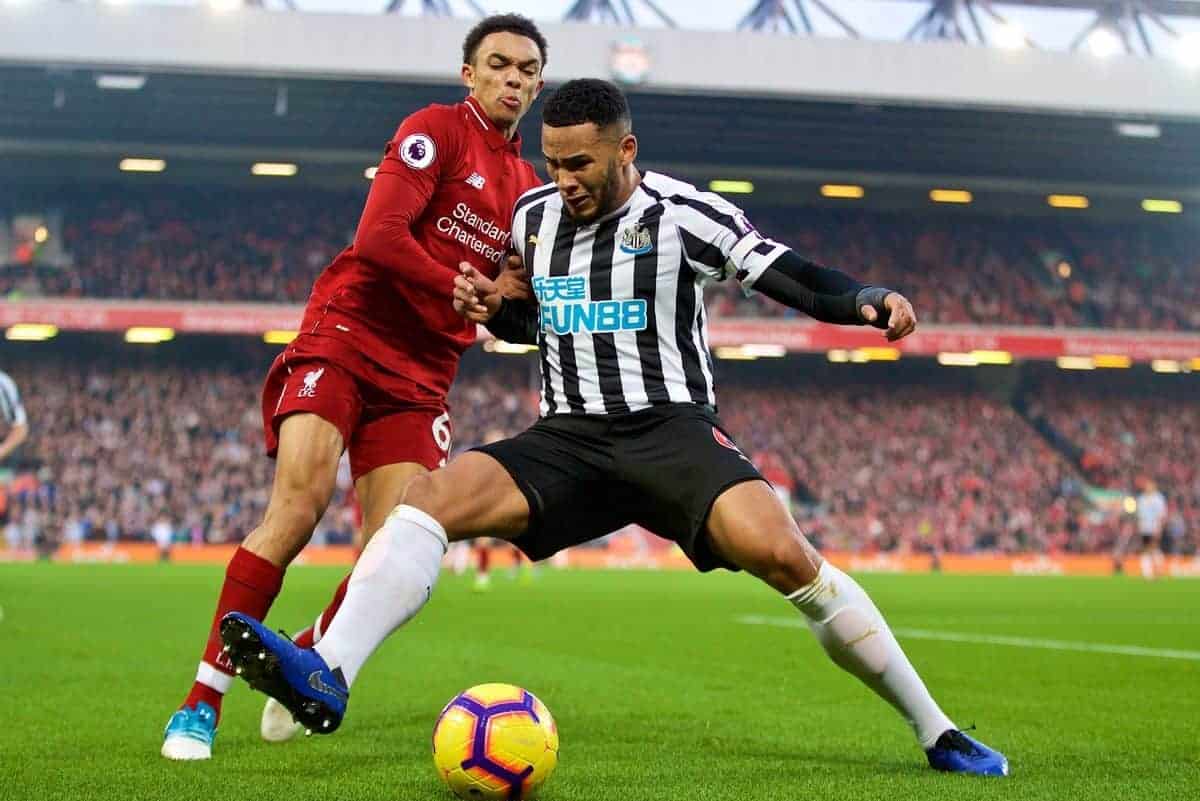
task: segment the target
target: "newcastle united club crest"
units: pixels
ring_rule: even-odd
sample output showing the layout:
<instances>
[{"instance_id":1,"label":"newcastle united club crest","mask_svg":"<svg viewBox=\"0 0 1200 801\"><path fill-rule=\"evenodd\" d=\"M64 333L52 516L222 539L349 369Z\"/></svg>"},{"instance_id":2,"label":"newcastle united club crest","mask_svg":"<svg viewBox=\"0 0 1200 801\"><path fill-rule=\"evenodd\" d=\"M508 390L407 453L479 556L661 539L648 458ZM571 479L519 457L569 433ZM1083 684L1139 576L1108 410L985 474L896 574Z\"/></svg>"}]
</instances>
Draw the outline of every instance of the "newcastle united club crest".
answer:
<instances>
[{"instance_id":1,"label":"newcastle united club crest","mask_svg":"<svg viewBox=\"0 0 1200 801\"><path fill-rule=\"evenodd\" d=\"M639 223L635 224L621 231L620 244L620 250L625 253L635 255L645 254L652 250L651 233L647 227Z\"/></svg>"}]
</instances>

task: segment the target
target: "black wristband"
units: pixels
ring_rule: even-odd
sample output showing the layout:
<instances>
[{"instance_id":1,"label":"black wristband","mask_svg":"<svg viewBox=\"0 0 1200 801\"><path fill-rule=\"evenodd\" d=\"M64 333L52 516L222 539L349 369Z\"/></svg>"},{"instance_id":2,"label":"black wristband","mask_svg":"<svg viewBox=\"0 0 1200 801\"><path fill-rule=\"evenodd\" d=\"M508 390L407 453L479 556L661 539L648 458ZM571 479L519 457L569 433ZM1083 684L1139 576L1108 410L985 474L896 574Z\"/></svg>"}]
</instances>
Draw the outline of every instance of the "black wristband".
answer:
<instances>
[{"instance_id":1,"label":"black wristband","mask_svg":"<svg viewBox=\"0 0 1200 801\"><path fill-rule=\"evenodd\" d=\"M884 329L888 328L888 319L891 311L885 306L884 301L893 291L887 288L868 285L859 290L855 298L856 308L861 319L861 309L865 306L872 306L877 311L877 319L869 324L875 327Z\"/></svg>"},{"instance_id":2,"label":"black wristband","mask_svg":"<svg viewBox=\"0 0 1200 801\"><path fill-rule=\"evenodd\" d=\"M516 301L502 297L501 306L489 321L485 325L492 334L498 338L514 344L538 344L537 315L537 306L525 301Z\"/></svg>"}]
</instances>

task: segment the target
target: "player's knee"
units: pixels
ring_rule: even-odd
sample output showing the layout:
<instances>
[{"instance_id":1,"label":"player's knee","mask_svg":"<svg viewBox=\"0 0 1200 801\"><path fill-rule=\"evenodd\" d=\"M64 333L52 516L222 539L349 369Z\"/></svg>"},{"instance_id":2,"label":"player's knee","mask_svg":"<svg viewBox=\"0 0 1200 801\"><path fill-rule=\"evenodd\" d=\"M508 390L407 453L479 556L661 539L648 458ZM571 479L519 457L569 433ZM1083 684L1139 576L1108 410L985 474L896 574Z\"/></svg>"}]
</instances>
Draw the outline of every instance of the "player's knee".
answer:
<instances>
[{"instance_id":1,"label":"player's knee","mask_svg":"<svg viewBox=\"0 0 1200 801\"><path fill-rule=\"evenodd\" d=\"M325 512L325 499L311 490L294 491L285 491L277 494L273 497L266 514L266 527L271 533L288 537L309 534Z\"/></svg>"},{"instance_id":2,"label":"player's knee","mask_svg":"<svg viewBox=\"0 0 1200 801\"><path fill-rule=\"evenodd\" d=\"M404 492L402 503L417 508L437 519L443 512L443 506L447 495L440 473L426 473L414 477L408 484Z\"/></svg>"},{"instance_id":3,"label":"player's knee","mask_svg":"<svg viewBox=\"0 0 1200 801\"><path fill-rule=\"evenodd\" d=\"M815 579L819 565L801 537L789 533L776 538L760 552L755 573L767 583L781 592L790 593L810 583Z\"/></svg>"},{"instance_id":4,"label":"player's knee","mask_svg":"<svg viewBox=\"0 0 1200 801\"><path fill-rule=\"evenodd\" d=\"M290 478L286 475L279 475L270 500L266 516L269 529L281 535L308 534L323 515L332 495L333 487L321 486L311 481L305 482L296 477Z\"/></svg>"}]
</instances>

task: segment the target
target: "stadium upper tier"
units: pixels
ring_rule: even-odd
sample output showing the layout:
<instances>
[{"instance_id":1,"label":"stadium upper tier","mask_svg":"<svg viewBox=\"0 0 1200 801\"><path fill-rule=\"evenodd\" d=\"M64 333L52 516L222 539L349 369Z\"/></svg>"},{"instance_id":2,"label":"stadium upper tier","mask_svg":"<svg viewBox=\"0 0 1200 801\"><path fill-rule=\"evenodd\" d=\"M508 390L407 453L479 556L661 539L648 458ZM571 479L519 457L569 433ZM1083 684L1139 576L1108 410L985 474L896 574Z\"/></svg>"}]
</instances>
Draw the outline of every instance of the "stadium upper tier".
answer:
<instances>
[{"instance_id":1,"label":"stadium upper tier","mask_svg":"<svg viewBox=\"0 0 1200 801\"><path fill-rule=\"evenodd\" d=\"M953 105L1198 116L1200 111L1186 67L1167 60L1125 58L1103 61L1084 53L1061 53L1032 48L1013 53L952 42L890 42L815 37L806 39L752 33L640 28L623 30L586 25L542 23L551 47L548 80L617 75L655 90L934 103ZM122 67L293 76L321 76L445 82L457 75L459 45L474 20L326 14L280 14L261 9L243 8L235 18L216 17L203 8L139 7L136 14L107 5L46 4L6 10L6 24L0 28L0 61L65 65L118 65ZM641 55L617 68L612 51L618 44Z\"/></svg>"},{"instance_id":2,"label":"stadium upper tier","mask_svg":"<svg viewBox=\"0 0 1200 801\"><path fill-rule=\"evenodd\" d=\"M804 528L826 547L848 550L1093 552L1112 549L1132 524L1120 506L1142 477L1155 480L1169 500L1168 530L1178 550L1200 545L1200 428L1194 396L1186 394L1190 377L1156 377L1153 398L1134 376L1089 376L1066 383L1026 369L1010 397L978 387L968 374L882 367L840 368L809 358L775 370L723 367L718 395L726 425L770 481L789 494ZM29 471L9 486L7 538L16 546L30 539L144 539L163 520L184 540L215 542L240 539L262 516L272 468L261 443L260 382L269 354L261 347L206 356L204 348L190 350L186 367L177 360L87 347L5 352L5 368L21 386L34 433L20 459ZM536 418L536 400L526 359L501 362L480 358L469 360L451 395L456 451L513 434ZM319 528L321 538L343 539L354 525L345 474L337 502Z\"/></svg>"},{"instance_id":3,"label":"stadium upper tier","mask_svg":"<svg viewBox=\"0 0 1200 801\"><path fill-rule=\"evenodd\" d=\"M620 29L603 26L549 24L549 85L580 77L611 77L627 84L644 162L683 176L748 178L779 200L795 193L798 180L872 180L872 190L911 179L975 179L972 189L1028 190L1039 201L1049 192L1082 191L1120 199L1129 192L1133 214L1142 196L1200 202L1200 99L1195 71L1171 59L1055 53L1029 47L1016 53L954 42L885 42L706 31ZM60 183L66 161L74 179L110 179L124 155L162 159L174 181L248 183L250 162L295 162L304 181L344 186L358 182L400 120L427 103L460 100L460 44L472 21L322 14L283 14L248 8L222 18L202 8L139 7L135 13L106 4L44 3L0 6L0 173L15 180ZM536 106L522 125L530 153L536 154L539 111Z\"/></svg>"},{"instance_id":4,"label":"stadium upper tier","mask_svg":"<svg viewBox=\"0 0 1200 801\"><path fill-rule=\"evenodd\" d=\"M1200 238L1190 226L1173 224L1103 225L1047 219L1003 219L876 212L765 208L748 212L758 228L816 260L842 269L870 283L895 287L910 296L922 320L929 323L1200 331ZM360 194L333 193L233 195L158 191L75 197L61 207L50 241L14 251L0 274L0 294L10 298L46 296L302 303L317 275L352 237L361 205ZM714 287L707 298L710 317L791 316L794 312L757 296L747 299L731 285Z\"/></svg>"}]
</instances>

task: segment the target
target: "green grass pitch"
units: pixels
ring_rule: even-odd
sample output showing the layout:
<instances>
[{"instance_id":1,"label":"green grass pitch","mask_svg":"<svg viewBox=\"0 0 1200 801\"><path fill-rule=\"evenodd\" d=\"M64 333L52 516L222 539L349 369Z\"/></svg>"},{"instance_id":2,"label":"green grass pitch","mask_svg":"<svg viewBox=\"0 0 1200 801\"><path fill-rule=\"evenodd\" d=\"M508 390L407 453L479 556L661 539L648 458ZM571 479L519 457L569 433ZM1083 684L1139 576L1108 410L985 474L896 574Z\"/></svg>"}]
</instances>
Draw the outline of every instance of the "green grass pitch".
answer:
<instances>
[{"instance_id":1,"label":"green grass pitch","mask_svg":"<svg viewBox=\"0 0 1200 801\"><path fill-rule=\"evenodd\" d=\"M948 714L1011 758L1012 777L988 780L934 774L895 713L828 662L788 604L745 575L545 570L527 587L498 574L490 594L473 594L468 579L446 574L425 612L383 646L355 686L346 722L338 733L274 746L260 741L257 728L262 699L239 682L228 696L212 763L172 764L158 757L162 727L191 682L221 573L218 567L0 565L0 799L262 799L273 801L452 799L431 768L430 733L436 714L455 693L477 682L502 681L524 685L540 696L556 715L562 738L561 763L541 796L548 801L879 799L1200 799L1200 581L860 575ZM314 616L341 575L336 569L293 568L268 622L294 630ZM1134 654L1064 649L1063 643L1147 648ZM935 636L1003 638L1003 643L931 639Z\"/></svg>"}]
</instances>

